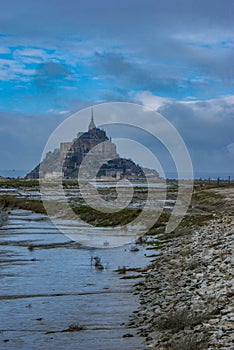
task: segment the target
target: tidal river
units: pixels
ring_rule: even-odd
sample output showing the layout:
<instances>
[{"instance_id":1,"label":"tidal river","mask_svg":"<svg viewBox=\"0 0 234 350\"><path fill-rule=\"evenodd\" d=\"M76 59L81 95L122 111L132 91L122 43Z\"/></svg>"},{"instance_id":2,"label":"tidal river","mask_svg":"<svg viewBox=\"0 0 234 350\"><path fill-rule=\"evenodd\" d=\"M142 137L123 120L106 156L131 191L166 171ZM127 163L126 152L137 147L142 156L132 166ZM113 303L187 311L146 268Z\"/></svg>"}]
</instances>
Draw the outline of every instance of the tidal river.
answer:
<instances>
[{"instance_id":1,"label":"tidal river","mask_svg":"<svg viewBox=\"0 0 234 350\"><path fill-rule=\"evenodd\" d=\"M145 250L142 246L138 252L130 252L131 245L108 249L99 249L83 248L75 244L70 244L68 238L58 232L46 216L22 210L12 210L0 228L0 307L1 311L0 324L0 349L47 350L78 350L140 350L144 349L144 339L136 335L136 329L127 327L129 316L138 306L137 298L133 293L133 285L140 279L121 279L121 275L114 271L120 266L132 267L144 267L150 262L145 256ZM93 256L100 256L104 270L97 270L91 263ZM75 331L70 331L75 324ZM135 274L128 271L127 275ZM33 250L30 245L36 246ZM125 334L134 335L130 337Z\"/></svg>"}]
</instances>

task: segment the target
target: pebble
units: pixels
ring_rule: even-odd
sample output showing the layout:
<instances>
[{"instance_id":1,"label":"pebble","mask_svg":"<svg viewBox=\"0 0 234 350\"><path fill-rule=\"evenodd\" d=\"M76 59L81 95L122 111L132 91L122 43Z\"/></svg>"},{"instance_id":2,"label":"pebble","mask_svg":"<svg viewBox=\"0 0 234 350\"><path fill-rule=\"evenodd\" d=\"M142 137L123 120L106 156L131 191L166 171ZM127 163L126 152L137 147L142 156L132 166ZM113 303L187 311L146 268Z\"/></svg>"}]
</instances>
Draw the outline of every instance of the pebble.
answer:
<instances>
[{"instance_id":1,"label":"pebble","mask_svg":"<svg viewBox=\"0 0 234 350\"><path fill-rule=\"evenodd\" d=\"M227 213L220 219L211 220L207 225L193 231L189 237L183 236L176 237L161 248L162 253L151 263L150 272L146 277L143 285L136 288L144 304L140 306L138 312L132 317L142 336L146 334L147 347L155 349L166 349L175 343L180 344L187 339L199 342L202 336L207 336L206 349L211 350L219 348L225 350L234 349L233 343L234 325L234 291L233 250L234 246L232 234L233 230L233 216ZM176 331L171 328L172 323Z\"/></svg>"}]
</instances>

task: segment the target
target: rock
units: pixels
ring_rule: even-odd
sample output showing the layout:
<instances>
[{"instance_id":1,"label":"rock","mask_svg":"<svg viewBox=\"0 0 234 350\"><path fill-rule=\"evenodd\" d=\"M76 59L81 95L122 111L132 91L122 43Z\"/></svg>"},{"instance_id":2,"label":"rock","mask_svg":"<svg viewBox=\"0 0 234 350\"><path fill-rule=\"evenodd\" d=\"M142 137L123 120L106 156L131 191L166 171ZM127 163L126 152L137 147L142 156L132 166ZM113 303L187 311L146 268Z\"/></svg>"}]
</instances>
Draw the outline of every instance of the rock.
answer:
<instances>
[{"instance_id":1,"label":"rock","mask_svg":"<svg viewBox=\"0 0 234 350\"><path fill-rule=\"evenodd\" d=\"M150 348L165 349L166 344L175 339L178 345L186 336L191 340L206 335L208 339L208 350L219 348L225 350L230 349L234 341L233 337L234 307L233 303L234 291L234 274L232 265L234 261L233 254L233 238L230 233L232 229L232 218L227 215L222 217L220 221L216 220L210 222L207 226L191 231L189 238L182 236L175 237L168 245L164 245L161 249L161 255L155 259L151 266L150 273L145 279L144 284L140 290L140 297L144 302L134 319L136 326L141 326L141 332L147 342L152 342L146 346ZM175 315L166 322L161 321L169 315ZM173 328L182 329L173 334Z\"/></svg>"},{"instance_id":2,"label":"rock","mask_svg":"<svg viewBox=\"0 0 234 350\"><path fill-rule=\"evenodd\" d=\"M127 333L123 335L123 338L126 338L133 337L133 334L129 333Z\"/></svg>"}]
</instances>

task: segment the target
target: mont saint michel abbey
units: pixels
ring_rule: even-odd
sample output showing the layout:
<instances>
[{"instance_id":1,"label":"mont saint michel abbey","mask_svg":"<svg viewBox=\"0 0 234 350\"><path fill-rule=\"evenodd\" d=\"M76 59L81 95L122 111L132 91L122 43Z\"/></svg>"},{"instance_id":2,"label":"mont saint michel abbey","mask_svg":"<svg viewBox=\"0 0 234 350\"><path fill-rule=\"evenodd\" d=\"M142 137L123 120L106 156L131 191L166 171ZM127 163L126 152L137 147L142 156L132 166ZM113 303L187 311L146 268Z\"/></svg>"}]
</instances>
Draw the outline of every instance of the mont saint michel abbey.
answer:
<instances>
[{"instance_id":1,"label":"mont saint michel abbey","mask_svg":"<svg viewBox=\"0 0 234 350\"><path fill-rule=\"evenodd\" d=\"M92 159L93 165L97 164L99 158L101 159L102 163L98 172L97 177L106 180L118 180L122 178L133 178L137 179L145 177L144 171L147 171L147 176L158 177L157 171L148 169L143 170L140 166L135 164L131 159L121 158L117 152L116 145L112 142L111 138L108 138L105 131L97 128L94 122L93 110L91 110L91 118L87 132L79 132L76 138L71 142L64 142L60 143L60 148L46 154L45 159L30 172L25 178L34 179L39 178L39 169L42 176L48 179L53 179L61 177L61 171L58 170L62 168L62 176L68 179L77 178L80 165L88 153L92 155L92 150L95 149L95 151Z\"/></svg>"},{"instance_id":2,"label":"mont saint michel abbey","mask_svg":"<svg viewBox=\"0 0 234 350\"><path fill-rule=\"evenodd\" d=\"M79 132L76 139L72 142L60 143L60 156L63 163L63 170L65 177L73 173L80 165L85 156L95 147L95 153L98 158L99 153L106 162L110 159L115 159L119 158L119 155L116 151L116 146L107 136L105 131L97 128L94 122L93 111L92 108L91 116L91 120L89 124L88 131L83 133Z\"/></svg>"}]
</instances>

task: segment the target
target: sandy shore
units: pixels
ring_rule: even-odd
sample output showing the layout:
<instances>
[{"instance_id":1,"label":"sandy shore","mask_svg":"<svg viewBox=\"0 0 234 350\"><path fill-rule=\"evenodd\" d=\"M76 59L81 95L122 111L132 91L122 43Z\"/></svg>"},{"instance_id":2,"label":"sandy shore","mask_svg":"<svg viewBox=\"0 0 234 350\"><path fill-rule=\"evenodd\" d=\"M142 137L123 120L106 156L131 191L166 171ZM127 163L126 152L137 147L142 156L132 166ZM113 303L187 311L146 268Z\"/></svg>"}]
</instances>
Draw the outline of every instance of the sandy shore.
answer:
<instances>
[{"instance_id":1,"label":"sandy shore","mask_svg":"<svg viewBox=\"0 0 234 350\"><path fill-rule=\"evenodd\" d=\"M148 348L157 349L176 349L180 350L199 349L234 349L234 258L233 254L234 222L233 216L234 188L215 191L223 196L223 205L218 203L212 219L201 227L193 227L189 230L182 231L180 235L169 240L161 239L162 246L160 255L150 266L145 280L136 286L136 290L139 295L141 305L132 318L130 324L138 326L140 334L145 337Z\"/></svg>"}]
</instances>

